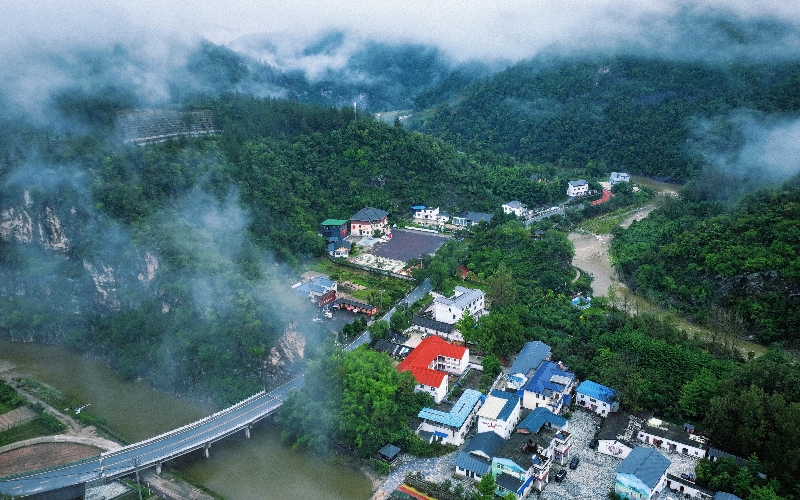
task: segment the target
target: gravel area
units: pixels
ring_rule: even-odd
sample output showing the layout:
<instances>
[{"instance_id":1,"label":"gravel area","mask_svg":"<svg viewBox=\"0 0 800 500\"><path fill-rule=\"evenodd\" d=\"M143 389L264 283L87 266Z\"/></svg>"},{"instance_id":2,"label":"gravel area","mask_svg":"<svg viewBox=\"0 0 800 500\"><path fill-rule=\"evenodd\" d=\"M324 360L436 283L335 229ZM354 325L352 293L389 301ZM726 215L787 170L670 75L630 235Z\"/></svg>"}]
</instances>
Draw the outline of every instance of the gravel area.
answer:
<instances>
[{"instance_id":1,"label":"gravel area","mask_svg":"<svg viewBox=\"0 0 800 500\"><path fill-rule=\"evenodd\" d=\"M569 429L572 434L572 448L570 457L578 456L581 460L576 470L570 470L566 464L567 476L561 484L552 479L562 466L554 464L550 472L551 482L547 484L539 497L543 500L595 500L605 498L614 486L616 468L622 460L591 450L588 446L594 436L598 425L601 421L600 417L580 409L575 411L569 422ZM408 473L420 471L426 480L440 482L448 479L454 483L461 482L467 489L474 484L471 480L455 475L454 463L457 451L440 457L423 459L401 454L399 466L387 476L380 489L389 492L397 488L403 481ZM697 464L696 458L678 454L668 454L660 450L671 462L668 472L677 476L683 473L693 473ZM679 495L666 489L654 498L660 500L679 500Z\"/></svg>"},{"instance_id":2,"label":"gravel area","mask_svg":"<svg viewBox=\"0 0 800 500\"><path fill-rule=\"evenodd\" d=\"M588 448L600 418L582 410L576 410L570 421L570 430L573 434L573 445L571 457L578 456L581 460L576 470L567 469L567 475L564 481L560 483L553 481L546 485L540 497L544 500L593 500L607 497L607 495L614 487L615 471L621 460ZM659 449L671 462L668 472L678 476L682 473L694 472L698 459L680 454L669 454ZM654 498L675 500L679 498L676 493L666 490ZM552 478L561 466L555 464L550 472Z\"/></svg>"},{"instance_id":3,"label":"gravel area","mask_svg":"<svg viewBox=\"0 0 800 500\"><path fill-rule=\"evenodd\" d=\"M114 482L96 487L87 488L85 499L88 500L107 500L116 498L132 490L131 488L119 482Z\"/></svg>"}]
</instances>

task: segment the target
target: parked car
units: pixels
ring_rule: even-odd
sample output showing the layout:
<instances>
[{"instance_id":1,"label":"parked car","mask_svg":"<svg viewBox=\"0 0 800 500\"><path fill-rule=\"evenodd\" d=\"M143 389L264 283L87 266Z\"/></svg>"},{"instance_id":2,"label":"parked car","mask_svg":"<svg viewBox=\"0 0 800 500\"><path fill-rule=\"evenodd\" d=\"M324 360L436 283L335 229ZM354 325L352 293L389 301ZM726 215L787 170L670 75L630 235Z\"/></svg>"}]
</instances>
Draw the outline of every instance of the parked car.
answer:
<instances>
[{"instance_id":1,"label":"parked car","mask_svg":"<svg viewBox=\"0 0 800 500\"><path fill-rule=\"evenodd\" d=\"M558 482L562 482L565 478L567 474L567 470L565 469L560 469L555 475L555 480Z\"/></svg>"},{"instance_id":2,"label":"parked car","mask_svg":"<svg viewBox=\"0 0 800 500\"><path fill-rule=\"evenodd\" d=\"M680 477L683 479L693 482L695 481L695 477L694 474L690 473L681 473Z\"/></svg>"},{"instance_id":3,"label":"parked car","mask_svg":"<svg viewBox=\"0 0 800 500\"><path fill-rule=\"evenodd\" d=\"M599 444L599 440L596 438L590 442L589 447L591 449L595 449L597 448Z\"/></svg>"},{"instance_id":4,"label":"parked car","mask_svg":"<svg viewBox=\"0 0 800 500\"><path fill-rule=\"evenodd\" d=\"M577 468L580 461L579 457L575 456L577 457L573 457L569 465L569 468L573 470Z\"/></svg>"}]
</instances>

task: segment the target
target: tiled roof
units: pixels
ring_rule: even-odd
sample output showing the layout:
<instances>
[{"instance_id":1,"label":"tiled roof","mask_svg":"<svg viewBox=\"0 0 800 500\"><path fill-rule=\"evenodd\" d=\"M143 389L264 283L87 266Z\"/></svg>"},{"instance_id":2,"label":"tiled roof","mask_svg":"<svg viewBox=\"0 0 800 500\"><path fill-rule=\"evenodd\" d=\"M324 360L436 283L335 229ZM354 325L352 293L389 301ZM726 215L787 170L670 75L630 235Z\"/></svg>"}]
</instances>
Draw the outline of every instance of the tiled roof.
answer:
<instances>
[{"instance_id":1,"label":"tiled roof","mask_svg":"<svg viewBox=\"0 0 800 500\"><path fill-rule=\"evenodd\" d=\"M434 387L439 387L447 373L429 368L432 362L439 356L443 356L456 359L464 358L467 348L454 345L447 342L438 336L433 335L423 339L417 347L397 366L398 371L411 371L417 381L421 384Z\"/></svg>"},{"instance_id":2,"label":"tiled roof","mask_svg":"<svg viewBox=\"0 0 800 500\"><path fill-rule=\"evenodd\" d=\"M450 298L436 297L433 301L447 305L453 305L461 309L466 308L471 303L485 294L481 289L472 289L460 286L456 286L454 292L454 296Z\"/></svg>"},{"instance_id":3,"label":"tiled roof","mask_svg":"<svg viewBox=\"0 0 800 500\"><path fill-rule=\"evenodd\" d=\"M742 500L741 498L731 493L723 492L718 492L714 495L713 500Z\"/></svg>"},{"instance_id":4,"label":"tiled roof","mask_svg":"<svg viewBox=\"0 0 800 500\"><path fill-rule=\"evenodd\" d=\"M582 180L569 181L569 185L574 187L586 185L588 181L580 179Z\"/></svg>"},{"instance_id":5,"label":"tiled roof","mask_svg":"<svg viewBox=\"0 0 800 500\"><path fill-rule=\"evenodd\" d=\"M352 221L367 221L372 222L381 220L388 216L388 212L372 207L367 207L360 210L349 219Z\"/></svg>"},{"instance_id":6,"label":"tiled roof","mask_svg":"<svg viewBox=\"0 0 800 500\"><path fill-rule=\"evenodd\" d=\"M387 444L379 450L378 453L390 460L396 457L401 450L400 448L391 444Z\"/></svg>"},{"instance_id":7,"label":"tiled roof","mask_svg":"<svg viewBox=\"0 0 800 500\"><path fill-rule=\"evenodd\" d=\"M437 423L451 427L460 428L465 422L475 407L483 396L480 392L472 389L466 389L459 399L450 411L446 413L441 411L429 408L424 408L419 412L418 417L427 421Z\"/></svg>"},{"instance_id":8,"label":"tiled roof","mask_svg":"<svg viewBox=\"0 0 800 500\"><path fill-rule=\"evenodd\" d=\"M551 347L539 341L533 341L526 343L509 369L507 374L511 375L520 373L526 375L530 370L535 369L551 354Z\"/></svg>"},{"instance_id":9,"label":"tiled roof","mask_svg":"<svg viewBox=\"0 0 800 500\"><path fill-rule=\"evenodd\" d=\"M505 206L507 206L511 208L523 208L523 204L519 201L515 200L506 203Z\"/></svg>"},{"instance_id":10,"label":"tiled roof","mask_svg":"<svg viewBox=\"0 0 800 500\"><path fill-rule=\"evenodd\" d=\"M452 332L454 325L419 316L412 316L412 325L448 334Z\"/></svg>"},{"instance_id":11,"label":"tiled roof","mask_svg":"<svg viewBox=\"0 0 800 500\"><path fill-rule=\"evenodd\" d=\"M608 403L613 402L616 398L616 391L608 387L589 380L585 380L579 385L576 390L577 393L585 394L586 396Z\"/></svg>"},{"instance_id":12,"label":"tiled roof","mask_svg":"<svg viewBox=\"0 0 800 500\"><path fill-rule=\"evenodd\" d=\"M563 428L567 422L566 418L555 414L545 407L537 407L517 426L517 429L525 429L532 433L537 433L545 423L550 423L550 425L556 428Z\"/></svg>"},{"instance_id":13,"label":"tiled roof","mask_svg":"<svg viewBox=\"0 0 800 500\"><path fill-rule=\"evenodd\" d=\"M617 474L629 474L634 475L647 486L652 489L656 486L669 467L670 461L658 451L652 448L636 447L630 453L618 466L616 470Z\"/></svg>"}]
</instances>

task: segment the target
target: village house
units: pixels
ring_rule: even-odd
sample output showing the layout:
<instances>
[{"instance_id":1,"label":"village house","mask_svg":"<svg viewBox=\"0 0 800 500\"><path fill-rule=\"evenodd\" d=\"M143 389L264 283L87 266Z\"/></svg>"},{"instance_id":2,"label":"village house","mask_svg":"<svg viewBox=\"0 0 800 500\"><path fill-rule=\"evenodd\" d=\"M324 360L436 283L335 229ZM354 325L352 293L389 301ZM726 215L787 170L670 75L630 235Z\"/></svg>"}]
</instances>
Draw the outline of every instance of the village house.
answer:
<instances>
[{"instance_id":1,"label":"village house","mask_svg":"<svg viewBox=\"0 0 800 500\"><path fill-rule=\"evenodd\" d=\"M305 299L309 299L313 301L319 306L323 306L332 302L336 299L337 287L337 283L324 276L318 276L304 282L298 282L292 286L295 296Z\"/></svg>"},{"instance_id":2,"label":"village house","mask_svg":"<svg viewBox=\"0 0 800 500\"><path fill-rule=\"evenodd\" d=\"M616 391L601 384L586 380L581 383L575 391L577 404L604 417L609 413L618 411L619 405L617 398Z\"/></svg>"},{"instance_id":3,"label":"village house","mask_svg":"<svg viewBox=\"0 0 800 500\"><path fill-rule=\"evenodd\" d=\"M611 186L619 183L626 182L630 182L630 176L628 173L616 172L611 172L609 182Z\"/></svg>"},{"instance_id":4,"label":"village house","mask_svg":"<svg viewBox=\"0 0 800 500\"><path fill-rule=\"evenodd\" d=\"M409 330L416 330L423 334L423 336L433 335L437 335L448 340L456 342L463 342L463 337L457 329L455 329L453 324L443 322L422 316L414 315L411 320L412 324Z\"/></svg>"},{"instance_id":5,"label":"village house","mask_svg":"<svg viewBox=\"0 0 800 500\"><path fill-rule=\"evenodd\" d=\"M666 472L671 462L657 450L650 448L636 447L630 453L617 467L614 487L614 491L623 498L634 500L648 500L665 488L666 480Z\"/></svg>"},{"instance_id":6,"label":"village house","mask_svg":"<svg viewBox=\"0 0 800 500\"><path fill-rule=\"evenodd\" d=\"M513 214L517 217L523 217L527 207L519 201L514 200L506 203L502 205L503 212L506 214Z\"/></svg>"},{"instance_id":7,"label":"village house","mask_svg":"<svg viewBox=\"0 0 800 500\"><path fill-rule=\"evenodd\" d=\"M320 230L321 234L326 240L331 241L338 239L343 239L348 235L350 230L349 221L336 219L327 219L320 224Z\"/></svg>"},{"instance_id":8,"label":"village house","mask_svg":"<svg viewBox=\"0 0 800 500\"><path fill-rule=\"evenodd\" d=\"M378 311L378 307L367 303L345 297L340 297L333 301L332 307L335 309L345 310L354 314L363 314L369 317L374 316Z\"/></svg>"},{"instance_id":9,"label":"village house","mask_svg":"<svg viewBox=\"0 0 800 500\"><path fill-rule=\"evenodd\" d=\"M473 318L477 318L483 315L484 311L484 291L477 289L471 289L459 286L456 286L453 296L449 298L438 296L434 298L434 320L445 323L454 324L462 318L465 312L469 313Z\"/></svg>"},{"instance_id":10,"label":"village house","mask_svg":"<svg viewBox=\"0 0 800 500\"><path fill-rule=\"evenodd\" d=\"M514 429L520 418L521 406L520 398L514 394L497 390L493 390L486 400L478 413L478 433L487 432L494 432L504 438L508 438Z\"/></svg>"},{"instance_id":11,"label":"village house","mask_svg":"<svg viewBox=\"0 0 800 500\"><path fill-rule=\"evenodd\" d=\"M535 486L540 492L546 482L552 462L549 458L539 453L539 448L527 434L515 433L500 448L492 459L492 473L495 477L496 487L496 493L501 497L510 491L518 498L525 497Z\"/></svg>"},{"instance_id":12,"label":"village house","mask_svg":"<svg viewBox=\"0 0 800 500\"><path fill-rule=\"evenodd\" d=\"M452 215L452 225L469 228L481 222L489 222L492 218L492 214L477 212L463 212Z\"/></svg>"},{"instance_id":13,"label":"village house","mask_svg":"<svg viewBox=\"0 0 800 500\"><path fill-rule=\"evenodd\" d=\"M557 414L570 404L572 398L571 394L575 381L575 377L573 373L566 371L566 367L561 362L543 361L523 389L523 407L529 409L544 407Z\"/></svg>"},{"instance_id":14,"label":"village house","mask_svg":"<svg viewBox=\"0 0 800 500\"><path fill-rule=\"evenodd\" d=\"M385 235L390 235L390 230L388 223L388 212L372 207L368 207L360 210L350 218L350 231L352 235L359 236L375 236L376 234Z\"/></svg>"},{"instance_id":15,"label":"village house","mask_svg":"<svg viewBox=\"0 0 800 500\"><path fill-rule=\"evenodd\" d=\"M348 257L352 247L351 243L348 241L340 239L330 243L326 246L329 254L334 257L341 257L345 258Z\"/></svg>"},{"instance_id":16,"label":"village house","mask_svg":"<svg viewBox=\"0 0 800 500\"><path fill-rule=\"evenodd\" d=\"M568 422L566 418L555 414L545 408L537 408L528 415L517 427L516 432L535 435L535 439L542 449L543 454L561 465L565 464L570 455L572 444L572 436L568 429Z\"/></svg>"},{"instance_id":17,"label":"village house","mask_svg":"<svg viewBox=\"0 0 800 500\"><path fill-rule=\"evenodd\" d=\"M576 180L574 181L569 181L567 191L567 196L571 197L575 197L582 196L588 194L589 188L588 182L585 180Z\"/></svg>"},{"instance_id":18,"label":"village house","mask_svg":"<svg viewBox=\"0 0 800 500\"><path fill-rule=\"evenodd\" d=\"M423 391L431 394L437 404L443 400L448 390L448 374L459 376L466 370L469 360L469 348L458 346L449 343L440 337L435 335L424 338L416 348L411 351L397 367L398 371L410 371L418 383L414 391Z\"/></svg>"},{"instance_id":19,"label":"village house","mask_svg":"<svg viewBox=\"0 0 800 500\"><path fill-rule=\"evenodd\" d=\"M692 498L707 499L714 498L714 492L702 487L687 479L667 473L666 478L666 487L681 494L681 496L688 496Z\"/></svg>"},{"instance_id":20,"label":"village house","mask_svg":"<svg viewBox=\"0 0 800 500\"><path fill-rule=\"evenodd\" d=\"M643 422L642 426L638 433L639 440L672 453L679 453L699 458L706 458L707 450L706 439L689 432L682 427L653 417Z\"/></svg>"},{"instance_id":21,"label":"village house","mask_svg":"<svg viewBox=\"0 0 800 500\"><path fill-rule=\"evenodd\" d=\"M475 418L476 413L482 404L484 397L480 392L472 389L466 389L448 412L428 408L424 408L419 412L418 417L422 422L416 432L422 439L430 443L436 442L458 446L463 444L467 433Z\"/></svg>"},{"instance_id":22,"label":"village house","mask_svg":"<svg viewBox=\"0 0 800 500\"><path fill-rule=\"evenodd\" d=\"M550 360L551 352L551 347L539 341L532 341L526 343L508 370L506 377L506 388L508 389L520 391L539 367L543 361Z\"/></svg>"},{"instance_id":23,"label":"village house","mask_svg":"<svg viewBox=\"0 0 800 500\"><path fill-rule=\"evenodd\" d=\"M644 420L643 418L635 416L622 412L612 412L607 414L604 420L598 436L598 444L597 451L618 458L626 458L635 446L638 433Z\"/></svg>"},{"instance_id":24,"label":"village house","mask_svg":"<svg viewBox=\"0 0 800 500\"><path fill-rule=\"evenodd\" d=\"M457 455L455 461L455 470L456 474L478 481L487 473L491 472L491 466L492 458L500 447L505 443L505 439L493 432L480 432L475 435Z\"/></svg>"},{"instance_id":25,"label":"village house","mask_svg":"<svg viewBox=\"0 0 800 500\"><path fill-rule=\"evenodd\" d=\"M440 211L439 207L428 207L420 205L416 206L412 206L412 218L415 219L426 222L430 222L440 224L444 224L448 222L450 218L449 214Z\"/></svg>"}]
</instances>

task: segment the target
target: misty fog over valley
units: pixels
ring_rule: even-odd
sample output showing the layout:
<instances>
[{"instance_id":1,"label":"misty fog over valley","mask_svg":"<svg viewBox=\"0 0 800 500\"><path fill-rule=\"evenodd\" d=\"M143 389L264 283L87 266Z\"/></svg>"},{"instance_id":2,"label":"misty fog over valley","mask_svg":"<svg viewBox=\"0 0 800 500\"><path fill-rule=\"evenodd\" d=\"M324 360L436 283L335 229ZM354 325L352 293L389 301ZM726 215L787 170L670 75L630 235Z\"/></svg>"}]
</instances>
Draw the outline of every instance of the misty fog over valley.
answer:
<instances>
[{"instance_id":1,"label":"misty fog over valley","mask_svg":"<svg viewBox=\"0 0 800 500\"><path fill-rule=\"evenodd\" d=\"M444 2L436 8L417 2L366 8L350 0L319 6L268 7L235 1L225 6L115 2L65 6L49 2L31 8L13 0L6 16L10 30L0 45L0 291L0 341L61 345L79 354L105 361L121 379L146 381L158 390L226 406L284 381L313 363L312 374L338 373L328 351L338 334L318 320L320 309L291 293L306 271L352 272L329 261L321 221L347 219L366 206L389 212L389 224L409 224L411 206L439 207L449 214L472 212L495 214L493 221L449 240L434 257L420 258L415 282L428 278L446 296L462 280L487 289L500 282L509 292L480 328L509 335L471 343L474 349L508 363L526 341L544 340L581 376L617 381L630 411L651 410L674 420L687 419L717 431L715 437L744 458L755 452L783 499L798 498L799 449L800 389L796 355L800 350L800 6L765 0L746 5L724 0L664 6L659 2L474 3ZM596 308L582 315L569 306L569 295L592 292L592 277L571 266L574 247L565 236L586 221L649 202L658 208L626 228L613 227L609 253L618 278L630 290L674 315L715 331L713 341L688 338L665 319L633 314L614 297L598 297ZM599 191L612 171L675 183L678 197L657 197L646 187L608 187L607 206L566 201L567 182L582 178ZM533 210L562 206L557 216L524 222L502 214L501 205L515 199ZM386 312L407 293L404 285L375 287L368 300ZM700 384L701 373L714 379L697 391L706 401L689 409L685 387ZM748 339L770 349L762 356L740 354L735 339ZM737 435L738 417L743 408L760 408L752 426ZM316 449L299 430L294 448ZM320 432L326 442L337 433L331 424ZM333 404L313 393L306 404ZM346 443L359 457L367 449ZM675 380L661 373L670 364ZM787 456L772 449L780 441Z\"/></svg>"}]
</instances>

